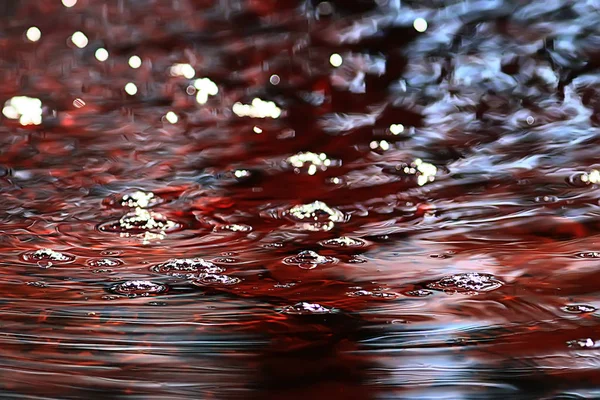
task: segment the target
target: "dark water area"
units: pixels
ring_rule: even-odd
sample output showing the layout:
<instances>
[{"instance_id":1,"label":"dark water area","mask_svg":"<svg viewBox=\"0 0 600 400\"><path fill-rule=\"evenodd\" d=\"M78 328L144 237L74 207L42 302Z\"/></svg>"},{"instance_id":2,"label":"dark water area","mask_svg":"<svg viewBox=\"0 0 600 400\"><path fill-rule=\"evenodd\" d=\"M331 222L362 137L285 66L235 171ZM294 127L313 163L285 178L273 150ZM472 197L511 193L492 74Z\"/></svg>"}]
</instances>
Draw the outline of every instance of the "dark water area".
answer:
<instances>
[{"instance_id":1,"label":"dark water area","mask_svg":"<svg viewBox=\"0 0 600 400\"><path fill-rule=\"evenodd\" d=\"M14 0L0 3L0 399L600 399L600 390L600 62L600 0L479 0L468 1L332 0L328 2L292 0Z\"/></svg>"}]
</instances>

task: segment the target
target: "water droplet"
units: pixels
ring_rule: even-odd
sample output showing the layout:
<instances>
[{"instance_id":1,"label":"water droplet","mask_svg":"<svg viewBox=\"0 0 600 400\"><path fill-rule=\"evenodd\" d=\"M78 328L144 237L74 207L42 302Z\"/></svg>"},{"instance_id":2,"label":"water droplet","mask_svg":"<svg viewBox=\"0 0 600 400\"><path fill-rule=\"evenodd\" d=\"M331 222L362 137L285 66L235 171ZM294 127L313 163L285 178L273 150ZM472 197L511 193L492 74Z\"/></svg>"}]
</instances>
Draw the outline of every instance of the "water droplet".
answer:
<instances>
[{"instance_id":1,"label":"water droplet","mask_svg":"<svg viewBox=\"0 0 600 400\"><path fill-rule=\"evenodd\" d=\"M583 338L585 339L580 339L568 341L567 345L572 348L599 348L600 346L600 341L594 341L593 339L589 338Z\"/></svg>"},{"instance_id":2,"label":"water droplet","mask_svg":"<svg viewBox=\"0 0 600 400\"><path fill-rule=\"evenodd\" d=\"M503 283L490 274L468 273L458 274L443 278L435 282L427 284L427 287L431 289L452 293L474 294L478 292L485 292L497 289L503 285Z\"/></svg>"},{"instance_id":3,"label":"water droplet","mask_svg":"<svg viewBox=\"0 0 600 400\"><path fill-rule=\"evenodd\" d=\"M162 284L158 284L150 281L140 280L134 280L130 281L127 281L116 285L110 288L110 291L114 293L127 296L132 298L137 297L145 297L159 294L163 293L167 291L167 286Z\"/></svg>"},{"instance_id":4,"label":"water droplet","mask_svg":"<svg viewBox=\"0 0 600 400\"><path fill-rule=\"evenodd\" d=\"M338 262L336 261L338 260L332 257L322 256L315 252L310 250L301 251L298 255L284 258L283 261L285 264L292 265L296 265L302 269L314 269L319 265Z\"/></svg>"},{"instance_id":5,"label":"water droplet","mask_svg":"<svg viewBox=\"0 0 600 400\"><path fill-rule=\"evenodd\" d=\"M568 313L576 314L591 313L596 311L597 310L595 307L588 305L568 305L560 308L562 309L562 310Z\"/></svg>"},{"instance_id":6,"label":"water droplet","mask_svg":"<svg viewBox=\"0 0 600 400\"><path fill-rule=\"evenodd\" d=\"M88 266L101 268L104 267L114 267L122 265L124 263L120 260L116 259L104 258L101 259L94 259L86 261Z\"/></svg>"},{"instance_id":7,"label":"water droplet","mask_svg":"<svg viewBox=\"0 0 600 400\"><path fill-rule=\"evenodd\" d=\"M544 196L539 196L535 197L534 201L535 203L546 204L555 203L559 201L559 199L555 196L546 195Z\"/></svg>"},{"instance_id":8,"label":"water droplet","mask_svg":"<svg viewBox=\"0 0 600 400\"><path fill-rule=\"evenodd\" d=\"M163 263L152 266L150 270L154 272L174 277L184 279L198 278L202 275L207 274L217 274L225 271L225 269L201 258L194 258L192 259L170 259Z\"/></svg>"},{"instance_id":9,"label":"water droplet","mask_svg":"<svg viewBox=\"0 0 600 400\"><path fill-rule=\"evenodd\" d=\"M347 216L339 210L330 207L322 201L316 201L312 203L295 206L284 212L284 217L285 216L292 221L301 223L300 228L311 231L327 231L332 229L335 223L347 221Z\"/></svg>"},{"instance_id":10,"label":"water droplet","mask_svg":"<svg viewBox=\"0 0 600 400\"><path fill-rule=\"evenodd\" d=\"M328 308L316 303L300 302L293 305L284 307L281 312L285 314L297 315L318 314L330 314L336 312L336 310L332 308Z\"/></svg>"},{"instance_id":11,"label":"water droplet","mask_svg":"<svg viewBox=\"0 0 600 400\"><path fill-rule=\"evenodd\" d=\"M192 281L193 284L198 286L207 285L234 285L239 283L242 281L239 278L226 275L216 274L204 274L199 276L199 278Z\"/></svg>"},{"instance_id":12,"label":"water droplet","mask_svg":"<svg viewBox=\"0 0 600 400\"><path fill-rule=\"evenodd\" d=\"M366 242L360 239L351 238L351 237L342 236L342 237L330 239L318 242L318 243L324 247L335 248L353 247L352 248L358 247L362 247L366 245Z\"/></svg>"},{"instance_id":13,"label":"water droplet","mask_svg":"<svg viewBox=\"0 0 600 400\"><path fill-rule=\"evenodd\" d=\"M43 268L47 268L55 264L65 264L73 262L75 260L75 256L65 253L57 252L51 249L45 248L34 251L30 251L22 254L20 258L24 261L36 264Z\"/></svg>"}]
</instances>

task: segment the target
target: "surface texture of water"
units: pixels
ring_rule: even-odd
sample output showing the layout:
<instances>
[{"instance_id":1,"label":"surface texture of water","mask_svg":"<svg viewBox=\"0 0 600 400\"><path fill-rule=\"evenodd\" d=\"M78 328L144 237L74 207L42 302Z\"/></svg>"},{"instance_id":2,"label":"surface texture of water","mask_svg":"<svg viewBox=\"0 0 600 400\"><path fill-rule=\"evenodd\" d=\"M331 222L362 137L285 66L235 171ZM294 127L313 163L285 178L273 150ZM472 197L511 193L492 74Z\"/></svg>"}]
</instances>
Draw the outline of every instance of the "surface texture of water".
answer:
<instances>
[{"instance_id":1,"label":"surface texture of water","mask_svg":"<svg viewBox=\"0 0 600 400\"><path fill-rule=\"evenodd\" d=\"M343 0L326 2L293 0L47 0L0 1L0 398L13 399L111 398L133 399L600 399L600 172L600 0L467 1Z\"/></svg>"}]
</instances>

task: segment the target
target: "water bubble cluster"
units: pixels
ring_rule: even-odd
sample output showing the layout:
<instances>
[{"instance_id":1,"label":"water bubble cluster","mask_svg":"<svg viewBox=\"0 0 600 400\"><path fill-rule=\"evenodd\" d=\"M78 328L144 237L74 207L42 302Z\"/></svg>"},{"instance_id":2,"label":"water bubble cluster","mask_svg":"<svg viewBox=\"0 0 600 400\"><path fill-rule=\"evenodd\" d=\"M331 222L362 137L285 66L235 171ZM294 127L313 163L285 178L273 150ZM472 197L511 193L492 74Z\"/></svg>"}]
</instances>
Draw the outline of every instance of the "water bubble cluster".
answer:
<instances>
[{"instance_id":1,"label":"water bubble cluster","mask_svg":"<svg viewBox=\"0 0 600 400\"><path fill-rule=\"evenodd\" d=\"M96 259L88 260L86 264L92 267L102 268L107 267L114 267L122 265L123 263L121 260L108 258L102 258L100 259Z\"/></svg>"},{"instance_id":2,"label":"water bubble cluster","mask_svg":"<svg viewBox=\"0 0 600 400\"><path fill-rule=\"evenodd\" d=\"M572 348L589 349L593 349L600 348L600 340L594 341L593 339L589 338L583 338L585 339L580 339L568 341L567 345Z\"/></svg>"},{"instance_id":3,"label":"water bubble cluster","mask_svg":"<svg viewBox=\"0 0 600 400\"><path fill-rule=\"evenodd\" d=\"M345 293L350 297L369 297L381 299L394 299L400 296L398 293L383 291L370 291L362 289L355 291Z\"/></svg>"},{"instance_id":4,"label":"water bubble cluster","mask_svg":"<svg viewBox=\"0 0 600 400\"><path fill-rule=\"evenodd\" d=\"M75 256L65 253L58 252L48 248L44 248L35 251L31 251L24 253L21 257L24 261L38 264L40 267L47 268L54 264L69 263L75 260Z\"/></svg>"},{"instance_id":5,"label":"water bubble cluster","mask_svg":"<svg viewBox=\"0 0 600 400\"><path fill-rule=\"evenodd\" d=\"M431 291L423 289L417 289L415 290L411 290L403 293L407 296L410 297L425 297L429 296L433 294Z\"/></svg>"},{"instance_id":6,"label":"water bubble cluster","mask_svg":"<svg viewBox=\"0 0 600 400\"><path fill-rule=\"evenodd\" d=\"M239 232L248 232L252 231L252 227L248 225L242 224L227 224L225 225L220 225L214 228L215 231L220 231Z\"/></svg>"},{"instance_id":7,"label":"water bubble cluster","mask_svg":"<svg viewBox=\"0 0 600 400\"><path fill-rule=\"evenodd\" d=\"M334 238L321 241L318 243L324 247L335 248L345 248L350 247L348 248L364 247L366 244L366 242L362 240L344 236L335 238Z\"/></svg>"},{"instance_id":8,"label":"water bubble cluster","mask_svg":"<svg viewBox=\"0 0 600 400\"><path fill-rule=\"evenodd\" d=\"M225 269L216 265L209 261L199 258L174 259L176 258L170 259L163 263L157 264L151 267L150 270L154 272L174 277L187 279L198 278L205 274L217 274L223 272Z\"/></svg>"},{"instance_id":9,"label":"water bubble cluster","mask_svg":"<svg viewBox=\"0 0 600 400\"><path fill-rule=\"evenodd\" d=\"M293 305L284 307L281 312L285 314L297 315L316 314L330 314L336 312L336 309L326 307L316 303L300 302Z\"/></svg>"},{"instance_id":10,"label":"water bubble cluster","mask_svg":"<svg viewBox=\"0 0 600 400\"><path fill-rule=\"evenodd\" d=\"M600 258L600 252L594 251L589 251L585 252L580 252L576 254L577 257L582 258L586 258L593 259Z\"/></svg>"},{"instance_id":11,"label":"water bubble cluster","mask_svg":"<svg viewBox=\"0 0 600 400\"><path fill-rule=\"evenodd\" d=\"M497 289L503 285L503 283L492 275L488 274L470 273L466 273L462 274L458 274L443 278L435 282L427 284L427 287L431 289L438 290L450 293L475 294L474 293L491 291Z\"/></svg>"},{"instance_id":12,"label":"water bubble cluster","mask_svg":"<svg viewBox=\"0 0 600 400\"><path fill-rule=\"evenodd\" d=\"M162 284L155 283L150 281L142 280L131 280L113 286L110 290L111 292L133 298L136 297L146 297L163 293L167 291L167 286Z\"/></svg>"},{"instance_id":13,"label":"water bubble cluster","mask_svg":"<svg viewBox=\"0 0 600 400\"><path fill-rule=\"evenodd\" d=\"M325 264L334 263L338 260L332 257L322 256L315 252L310 250L305 250L297 254L297 255L284 258L283 263L290 265L296 265L302 269L313 269L320 265Z\"/></svg>"},{"instance_id":14,"label":"water bubble cluster","mask_svg":"<svg viewBox=\"0 0 600 400\"><path fill-rule=\"evenodd\" d=\"M224 285L228 286L231 285L235 285L241 282L241 278L233 277L228 275L220 274L201 274L198 278L193 280L192 283L197 286L206 285Z\"/></svg>"},{"instance_id":15,"label":"water bubble cluster","mask_svg":"<svg viewBox=\"0 0 600 400\"><path fill-rule=\"evenodd\" d=\"M337 223L345 221L346 217L341 211L330 207L322 201L316 201L312 203L294 206L284 213L286 216L293 221L302 223L301 228L311 231L326 231L330 230L334 227L334 223Z\"/></svg>"},{"instance_id":16,"label":"water bubble cluster","mask_svg":"<svg viewBox=\"0 0 600 400\"><path fill-rule=\"evenodd\" d=\"M592 313L598 310L594 307L589 305L568 305L560 308L565 312L575 314Z\"/></svg>"},{"instance_id":17,"label":"water bubble cluster","mask_svg":"<svg viewBox=\"0 0 600 400\"><path fill-rule=\"evenodd\" d=\"M144 237L144 242L155 239L164 239L167 233L180 228L180 224L170 220L161 214L149 211L143 208L137 207L134 212L124 215L119 221L102 224L99 228L100 231L107 232L119 233L121 237L129 237L132 235L140 235Z\"/></svg>"}]
</instances>

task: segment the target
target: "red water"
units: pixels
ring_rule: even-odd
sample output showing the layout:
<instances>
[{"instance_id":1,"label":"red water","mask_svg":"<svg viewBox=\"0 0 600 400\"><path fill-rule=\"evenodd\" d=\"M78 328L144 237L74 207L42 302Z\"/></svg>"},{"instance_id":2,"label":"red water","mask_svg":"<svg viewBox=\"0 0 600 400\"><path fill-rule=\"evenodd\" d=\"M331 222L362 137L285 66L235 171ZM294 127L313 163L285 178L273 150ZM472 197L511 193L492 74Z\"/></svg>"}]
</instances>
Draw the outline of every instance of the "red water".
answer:
<instances>
[{"instance_id":1,"label":"red water","mask_svg":"<svg viewBox=\"0 0 600 400\"><path fill-rule=\"evenodd\" d=\"M0 161L0 397L10 399L118 398L122 399L600 399L600 292L599 125L600 1L453 1L347 0L320 2L256 0L79 0L70 8L57 1L0 1ZM25 35L32 25L42 32L37 42ZM142 61L138 69L127 64L134 54ZM14 96L31 97L22 108ZM126 84L135 84L136 94L127 94Z\"/></svg>"}]
</instances>

